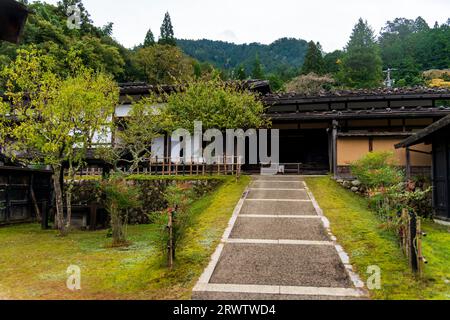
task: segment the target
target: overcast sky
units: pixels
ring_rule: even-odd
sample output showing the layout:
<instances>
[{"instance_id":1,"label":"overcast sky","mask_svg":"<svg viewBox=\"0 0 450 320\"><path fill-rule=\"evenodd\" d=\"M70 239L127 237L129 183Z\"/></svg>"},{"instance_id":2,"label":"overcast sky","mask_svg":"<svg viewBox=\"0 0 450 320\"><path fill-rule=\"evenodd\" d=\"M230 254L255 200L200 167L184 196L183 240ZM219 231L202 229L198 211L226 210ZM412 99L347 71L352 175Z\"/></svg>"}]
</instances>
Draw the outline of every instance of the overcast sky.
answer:
<instances>
[{"instance_id":1,"label":"overcast sky","mask_svg":"<svg viewBox=\"0 0 450 320\"><path fill-rule=\"evenodd\" d=\"M221 40L238 43L258 42L268 44L281 37L291 37L319 41L327 52L344 47L354 25L359 17L365 18L378 34L386 21L399 17L415 18L420 15L432 26L436 20L443 24L450 16L450 0L294 0L152 0L83 0L84 5L90 13L95 24L99 26L114 22L114 37L125 46L131 47L142 42L148 29L151 28L156 37L159 35L159 29L166 11L170 13L177 38ZM44 0L55 4L58 0Z\"/></svg>"}]
</instances>

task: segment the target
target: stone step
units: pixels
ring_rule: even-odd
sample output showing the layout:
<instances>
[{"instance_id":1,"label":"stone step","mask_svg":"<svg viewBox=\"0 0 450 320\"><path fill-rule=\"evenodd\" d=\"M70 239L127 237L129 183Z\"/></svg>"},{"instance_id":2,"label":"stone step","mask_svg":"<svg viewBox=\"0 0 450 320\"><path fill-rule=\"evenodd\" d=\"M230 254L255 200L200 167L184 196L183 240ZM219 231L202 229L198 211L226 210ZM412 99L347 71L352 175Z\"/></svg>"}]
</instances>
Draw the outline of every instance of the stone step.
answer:
<instances>
[{"instance_id":1,"label":"stone step","mask_svg":"<svg viewBox=\"0 0 450 320\"><path fill-rule=\"evenodd\" d=\"M226 244L210 280L211 284L263 285L272 286L328 287L337 288L349 288L354 286L345 269L334 246L322 245L297 245L263 244Z\"/></svg>"},{"instance_id":2,"label":"stone step","mask_svg":"<svg viewBox=\"0 0 450 320\"><path fill-rule=\"evenodd\" d=\"M254 293L230 292L199 291L194 291L192 297L193 300L220 300L243 301L280 300L367 300L368 298L363 294L360 296L348 296L326 295L298 295L276 294Z\"/></svg>"},{"instance_id":3,"label":"stone step","mask_svg":"<svg viewBox=\"0 0 450 320\"><path fill-rule=\"evenodd\" d=\"M251 189L247 195L247 199L268 199L289 200L309 200L309 196L305 190L265 190Z\"/></svg>"},{"instance_id":4,"label":"stone step","mask_svg":"<svg viewBox=\"0 0 450 320\"><path fill-rule=\"evenodd\" d=\"M240 214L245 215L318 215L311 201L300 202L272 201L248 201L244 201Z\"/></svg>"},{"instance_id":5,"label":"stone step","mask_svg":"<svg viewBox=\"0 0 450 320\"><path fill-rule=\"evenodd\" d=\"M305 185L303 182L299 181L286 181L282 182L272 181L255 181L250 184L250 188L260 188L281 189L305 189Z\"/></svg>"},{"instance_id":6,"label":"stone step","mask_svg":"<svg viewBox=\"0 0 450 320\"><path fill-rule=\"evenodd\" d=\"M299 176L290 176L277 175L273 176L252 176L252 179L255 181L302 181L303 179Z\"/></svg>"},{"instance_id":7,"label":"stone step","mask_svg":"<svg viewBox=\"0 0 450 320\"><path fill-rule=\"evenodd\" d=\"M305 240L328 241L330 240L325 230L321 219L303 219L281 218L264 218L238 217L233 230L230 236L233 239L251 239L292 240Z\"/></svg>"}]
</instances>

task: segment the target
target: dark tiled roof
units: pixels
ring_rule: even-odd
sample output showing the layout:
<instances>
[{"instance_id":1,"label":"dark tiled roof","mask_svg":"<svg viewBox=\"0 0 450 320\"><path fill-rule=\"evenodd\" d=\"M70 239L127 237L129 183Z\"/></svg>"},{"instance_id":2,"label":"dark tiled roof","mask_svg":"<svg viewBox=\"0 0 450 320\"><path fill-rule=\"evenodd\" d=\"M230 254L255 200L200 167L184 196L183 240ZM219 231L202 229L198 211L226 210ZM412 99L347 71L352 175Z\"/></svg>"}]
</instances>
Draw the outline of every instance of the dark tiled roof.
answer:
<instances>
[{"instance_id":1,"label":"dark tiled roof","mask_svg":"<svg viewBox=\"0 0 450 320\"><path fill-rule=\"evenodd\" d=\"M270 113L266 115L275 121L307 120L328 120L373 119L400 118L417 118L444 117L450 114L450 107L428 108L424 108L420 107L416 108L404 108L392 109L379 109L349 110L317 111L282 113Z\"/></svg>"},{"instance_id":2,"label":"dark tiled roof","mask_svg":"<svg viewBox=\"0 0 450 320\"><path fill-rule=\"evenodd\" d=\"M123 83L119 84L120 90L120 94L124 96L127 95L145 95L151 92L156 93L171 93L180 91L184 90L182 85L157 85L159 86L152 85L142 82L135 82L133 83ZM263 95L271 94L269 81L257 80L247 80L243 81L231 81L227 83L236 85L244 89L259 93Z\"/></svg>"},{"instance_id":3,"label":"dark tiled roof","mask_svg":"<svg viewBox=\"0 0 450 320\"><path fill-rule=\"evenodd\" d=\"M394 147L398 148L396 149L412 146L420 143L424 141L424 139L425 139L431 135L436 133L445 128L450 128L450 114L442 119L434 123L428 127L416 133L412 136L402 141Z\"/></svg>"},{"instance_id":4,"label":"dark tiled roof","mask_svg":"<svg viewBox=\"0 0 450 320\"><path fill-rule=\"evenodd\" d=\"M382 88L376 89L346 90L324 91L314 95L309 95L294 93L280 93L267 95L264 99L267 104L305 103L340 101L384 100L389 99L402 99L433 98L450 99L450 89L440 88L418 87L413 87L409 88Z\"/></svg>"}]
</instances>

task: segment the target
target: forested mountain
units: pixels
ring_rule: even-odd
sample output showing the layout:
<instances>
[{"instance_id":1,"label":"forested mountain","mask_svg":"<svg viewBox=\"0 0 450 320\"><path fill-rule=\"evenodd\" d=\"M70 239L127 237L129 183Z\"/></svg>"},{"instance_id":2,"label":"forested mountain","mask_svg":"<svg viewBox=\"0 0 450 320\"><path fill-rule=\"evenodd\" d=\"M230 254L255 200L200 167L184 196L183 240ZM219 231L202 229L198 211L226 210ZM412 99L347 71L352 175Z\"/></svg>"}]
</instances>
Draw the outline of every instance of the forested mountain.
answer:
<instances>
[{"instance_id":1,"label":"forested mountain","mask_svg":"<svg viewBox=\"0 0 450 320\"><path fill-rule=\"evenodd\" d=\"M89 68L111 74L117 82L145 81L152 84L171 84L220 75L223 80L257 78L270 80L273 91L282 90L289 81L301 75L312 74L332 78L336 86L361 88L383 85L383 70L393 68L392 75L397 86L427 85L431 79L423 73L432 69L450 69L450 18L446 23L430 26L420 17L413 19L399 18L387 22L381 33L377 34L370 28L369 22L361 19L356 26L346 47L330 53L323 52L319 42L290 38L282 38L268 45L258 43L240 44L209 40L176 40L176 32L173 28L169 13L165 14L158 40L150 29L140 45L133 48L125 48L112 37L113 24L109 23L103 27L95 26L81 0L59 0L55 6L44 2L19 1L27 5L32 13L26 23L23 36L19 45L0 41L0 71L16 58L18 49L32 50L36 49L54 59L60 74L68 71L68 60L76 56ZM81 28L73 29L68 26L67 8L72 5L78 6L81 13ZM450 76L445 72L442 80L447 80ZM4 79L0 78L0 92Z\"/></svg>"},{"instance_id":2,"label":"forested mountain","mask_svg":"<svg viewBox=\"0 0 450 320\"><path fill-rule=\"evenodd\" d=\"M185 53L202 62L208 62L221 69L230 70L234 70L240 66L244 66L246 73L251 74L254 63L258 56L263 69L264 74L278 74L298 72L304 61L305 56L308 44L305 40L289 38L282 38L269 45L259 44L260 43L242 44L240 45L221 41L203 40L177 40L178 45Z\"/></svg>"}]
</instances>

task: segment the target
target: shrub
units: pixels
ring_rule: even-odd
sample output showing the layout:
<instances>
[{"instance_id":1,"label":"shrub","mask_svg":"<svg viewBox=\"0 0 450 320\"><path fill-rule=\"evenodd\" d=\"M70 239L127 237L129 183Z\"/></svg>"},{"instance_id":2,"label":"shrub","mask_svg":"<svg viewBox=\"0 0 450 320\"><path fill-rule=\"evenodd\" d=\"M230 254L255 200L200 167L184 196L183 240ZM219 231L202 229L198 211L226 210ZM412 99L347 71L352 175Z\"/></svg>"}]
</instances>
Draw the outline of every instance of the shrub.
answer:
<instances>
[{"instance_id":1,"label":"shrub","mask_svg":"<svg viewBox=\"0 0 450 320\"><path fill-rule=\"evenodd\" d=\"M196 199L194 190L188 185L169 185L165 191L165 195L164 197L168 205L168 210L151 213L151 218L154 224L158 226L161 232L159 237L154 241L156 245L161 248L162 254L167 254L168 246L170 240L168 226L169 210L172 214L172 235L173 233L172 242L172 252L174 260L175 258L175 253L178 246L184 237L191 221L191 217L189 211L189 205Z\"/></svg>"},{"instance_id":2,"label":"shrub","mask_svg":"<svg viewBox=\"0 0 450 320\"><path fill-rule=\"evenodd\" d=\"M309 73L311 74L303 75L299 76L290 81L286 86L286 90L292 92L309 95L313 95L318 94L322 91L331 91L332 87L335 82L333 78L329 75L321 76L314 73Z\"/></svg>"},{"instance_id":3,"label":"shrub","mask_svg":"<svg viewBox=\"0 0 450 320\"><path fill-rule=\"evenodd\" d=\"M126 232L129 216L129 211L133 209L138 208L141 204L140 199L139 201L140 192L139 188L135 186L133 182L127 180L121 175L112 175L108 180L104 180L98 184L103 195L103 200L111 219L111 225L113 241L112 246L121 246L126 244Z\"/></svg>"},{"instance_id":4,"label":"shrub","mask_svg":"<svg viewBox=\"0 0 450 320\"><path fill-rule=\"evenodd\" d=\"M351 164L351 173L368 189L376 188L374 189L384 188L399 184L404 178L403 171L397 167L392 152L369 152L366 156Z\"/></svg>"},{"instance_id":5,"label":"shrub","mask_svg":"<svg viewBox=\"0 0 450 320\"><path fill-rule=\"evenodd\" d=\"M432 213L432 202L431 200L432 188L430 187L424 190L419 188L411 191L409 190L405 190L405 185L401 182L400 184L374 192L369 193L369 204L372 209L376 211L380 218L385 221L394 221L398 218L404 208L422 217L430 217Z\"/></svg>"}]
</instances>

